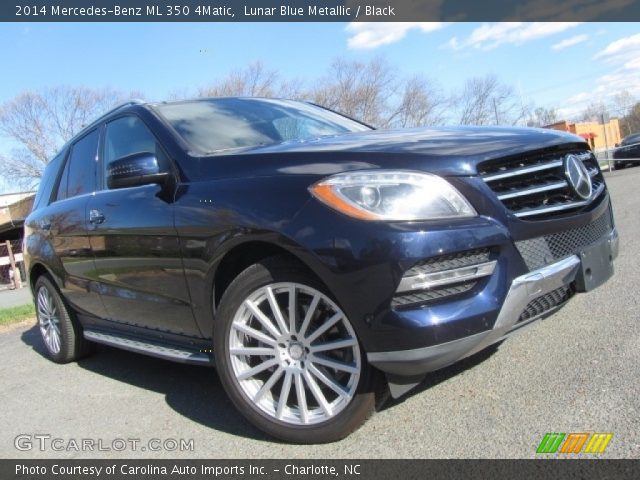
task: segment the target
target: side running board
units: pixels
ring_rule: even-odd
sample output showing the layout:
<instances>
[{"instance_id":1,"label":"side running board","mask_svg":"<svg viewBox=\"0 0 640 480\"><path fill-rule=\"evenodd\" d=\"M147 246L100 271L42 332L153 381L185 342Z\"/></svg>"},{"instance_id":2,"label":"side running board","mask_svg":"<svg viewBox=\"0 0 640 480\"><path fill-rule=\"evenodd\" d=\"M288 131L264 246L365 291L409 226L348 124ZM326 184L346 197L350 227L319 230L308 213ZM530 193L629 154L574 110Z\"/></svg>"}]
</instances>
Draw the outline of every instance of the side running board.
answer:
<instances>
[{"instance_id":1,"label":"side running board","mask_svg":"<svg viewBox=\"0 0 640 480\"><path fill-rule=\"evenodd\" d=\"M212 352L204 352L195 348L193 349L147 340L142 340L130 337L104 332L84 329L84 337L90 341L123 349L176 362L209 366L213 366L214 362Z\"/></svg>"}]
</instances>

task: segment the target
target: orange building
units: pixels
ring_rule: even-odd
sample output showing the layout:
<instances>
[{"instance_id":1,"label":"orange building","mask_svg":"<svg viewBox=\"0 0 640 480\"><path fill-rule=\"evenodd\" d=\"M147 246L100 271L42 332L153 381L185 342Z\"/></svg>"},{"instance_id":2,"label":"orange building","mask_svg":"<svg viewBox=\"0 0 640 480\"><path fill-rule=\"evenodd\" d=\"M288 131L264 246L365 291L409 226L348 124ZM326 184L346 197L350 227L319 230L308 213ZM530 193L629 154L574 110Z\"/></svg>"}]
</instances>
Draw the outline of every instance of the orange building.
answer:
<instances>
[{"instance_id":1,"label":"orange building","mask_svg":"<svg viewBox=\"0 0 640 480\"><path fill-rule=\"evenodd\" d=\"M597 122L589 122L571 123L565 120L544 126L543 128L553 129L570 132L585 138L589 143L593 151L613 147L621 141L621 137L619 121L616 117L604 124Z\"/></svg>"}]
</instances>

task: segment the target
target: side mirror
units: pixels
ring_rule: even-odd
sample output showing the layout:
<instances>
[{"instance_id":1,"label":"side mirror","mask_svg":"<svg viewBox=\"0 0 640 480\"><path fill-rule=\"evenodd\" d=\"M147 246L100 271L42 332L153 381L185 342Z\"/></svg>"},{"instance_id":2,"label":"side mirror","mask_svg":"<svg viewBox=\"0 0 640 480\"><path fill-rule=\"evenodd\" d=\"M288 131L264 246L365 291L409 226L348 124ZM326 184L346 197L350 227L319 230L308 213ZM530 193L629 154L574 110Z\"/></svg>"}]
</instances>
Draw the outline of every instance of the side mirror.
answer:
<instances>
[{"instance_id":1,"label":"side mirror","mask_svg":"<svg viewBox=\"0 0 640 480\"><path fill-rule=\"evenodd\" d=\"M142 152L129 155L110 163L107 170L107 185L109 189L123 188L151 184L164 184L169 177L168 173L160 171L157 160L154 154L147 152Z\"/></svg>"}]
</instances>

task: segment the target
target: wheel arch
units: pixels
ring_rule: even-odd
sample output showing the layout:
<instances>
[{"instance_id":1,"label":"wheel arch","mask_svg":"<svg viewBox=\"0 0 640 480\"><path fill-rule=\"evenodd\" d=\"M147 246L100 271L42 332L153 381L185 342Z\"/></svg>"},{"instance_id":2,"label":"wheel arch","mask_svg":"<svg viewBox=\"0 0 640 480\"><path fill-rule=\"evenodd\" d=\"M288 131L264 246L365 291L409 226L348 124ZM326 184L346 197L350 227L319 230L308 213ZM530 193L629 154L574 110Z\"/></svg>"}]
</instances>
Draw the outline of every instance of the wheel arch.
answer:
<instances>
[{"instance_id":1,"label":"wheel arch","mask_svg":"<svg viewBox=\"0 0 640 480\"><path fill-rule=\"evenodd\" d=\"M320 281L326 286L322 279L312 267L290 250L280 245L262 240L248 240L229 249L220 260L213 273L211 295L212 305L216 308L225 291L233 280L244 270L250 266L267 258L277 256L281 256L303 268Z\"/></svg>"},{"instance_id":2,"label":"wheel arch","mask_svg":"<svg viewBox=\"0 0 640 480\"><path fill-rule=\"evenodd\" d=\"M57 276L53 274L51 270L45 266L43 262L34 262L31 267L28 273L29 284L32 292L34 292L35 283L39 277L43 275L47 275L53 282L56 287L60 290L60 283Z\"/></svg>"},{"instance_id":3,"label":"wheel arch","mask_svg":"<svg viewBox=\"0 0 640 480\"><path fill-rule=\"evenodd\" d=\"M201 309L196 318L203 334L213 336L216 311L221 298L225 291L234 279L246 268L269 257L282 256L301 267L319 281L336 301L338 300L323 271L324 266L321 261L312 254L304 251L291 242L275 242L271 239L267 240L252 238L247 238L240 242L235 242L226 249L210 267L206 280L204 284L205 288L203 301L209 306L205 309Z\"/></svg>"}]
</instances>

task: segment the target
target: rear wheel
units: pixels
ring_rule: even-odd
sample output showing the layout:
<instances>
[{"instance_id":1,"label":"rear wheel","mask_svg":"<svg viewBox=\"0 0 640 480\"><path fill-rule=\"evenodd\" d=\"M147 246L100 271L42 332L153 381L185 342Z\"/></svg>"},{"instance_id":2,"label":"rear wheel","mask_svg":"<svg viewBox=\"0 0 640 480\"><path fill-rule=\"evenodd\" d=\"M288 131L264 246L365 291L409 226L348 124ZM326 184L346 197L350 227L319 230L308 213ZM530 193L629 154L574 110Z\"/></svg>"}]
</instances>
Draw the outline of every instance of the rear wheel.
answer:
<instances>
[{"instance_id":1,"label":"rear wheel","mask_svg":"<svg viewBox=\"0 0 640 480\"><path fill-rule=\"evenodd\" d=\"M82 336L81 328L72 310L67 306L49 277L43 275L37 279L34 289L35 294L36 314L40 333L50 358L57 363L67 363L78 359L89 353L91 346Z\"/></svg>"},{"instance_id":2,"label":"rear wheel","mask_svg":"<svg viewBox=\"0 0 640 480\"><path fill-rule=\"evenodd\" d=\"M249 267L234 280L225 292L218 308L214 350L220 377L225 388L239 410L256 426L273 436L296 443L320 443L338 440L359 427L373 411L375 403L375 379L349 319L315 278L299 267L287 262L280 256Z\"/></svg>"}]
</instances>

